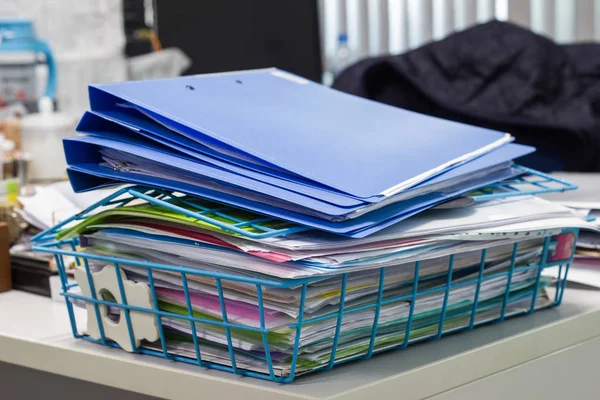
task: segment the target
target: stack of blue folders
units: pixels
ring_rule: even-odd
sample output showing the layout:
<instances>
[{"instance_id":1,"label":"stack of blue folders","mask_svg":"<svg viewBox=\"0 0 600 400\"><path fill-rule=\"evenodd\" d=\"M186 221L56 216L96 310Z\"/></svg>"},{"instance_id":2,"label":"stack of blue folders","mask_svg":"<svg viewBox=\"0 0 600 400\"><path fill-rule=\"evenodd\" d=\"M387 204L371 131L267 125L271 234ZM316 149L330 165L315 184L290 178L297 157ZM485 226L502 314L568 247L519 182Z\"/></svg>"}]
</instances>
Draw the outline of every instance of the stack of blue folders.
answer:
<instances>
[{"instance_id":1,"label":"stack of blue folders","mask_svg":"<svg viewBox=\"0 0 600 400\"><path fill-rule=\"evenodd\" d=\"M76 193L119 183L133 183L185 193L320 230L355 238L364 237L425 210L475 189L517 175L511 161L535 150L531 147L515 144L509 134L449 121L396 108L339 92L277 69L266 69L159 80L96 85L89 88L91 110L83 116L77 130L87 135L68 139L64 143L70 181Z\"/></svg>"}]
</instances>

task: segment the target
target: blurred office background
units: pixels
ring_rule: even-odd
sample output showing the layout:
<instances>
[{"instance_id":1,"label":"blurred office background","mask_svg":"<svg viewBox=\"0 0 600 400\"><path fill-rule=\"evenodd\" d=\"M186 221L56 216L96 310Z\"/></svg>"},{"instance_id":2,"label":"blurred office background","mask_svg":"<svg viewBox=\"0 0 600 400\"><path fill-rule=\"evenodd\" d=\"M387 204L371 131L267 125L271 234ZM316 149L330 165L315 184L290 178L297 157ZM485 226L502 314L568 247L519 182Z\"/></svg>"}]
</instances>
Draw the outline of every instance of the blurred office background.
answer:
<instances>
[{"instance_id":1,"label":"blurred office background","mask_svg":"<svg viewBox=\"0 0 600 400\"><path fill-rule=\"evenodd\" d=\"M57 89L56 98L59 109L78 114L87 107L87 84L174 75L182 73L190 74L275 66L317 81L331 82L333 73L359 59L386 54L398 54L467 27L493 19L513 22L548 36L560 43L600 39L600 0L308 0L304 1L284 0L180 0L4 0L0 9L0 18L24 18L32 20L38 37L49 44L57 64ZM164 49L175 52L176 56L133 59ZM39 67L39 80L44 81L44 68ZM37 87L41 94L43 84Z\"/></svg>"},{"instance_id":2,"label":"blurred office background","mask_svg":"<svg viewBox=\"0 0 600 400\"><path fill-rule=\"evenodd\" d=\"M48 141L22 140L28 153L53 148L60 150L60 138L73 135L76 121L88 107L87 88L90 84L129 80L167 78L180 75L275 67L330 85L343 70L363 59L401 54L490 20L508 21L550 38L559 44L600 40L600 0L243 0L3 0L0 9L0 131L20 149L21 139L15 137L13 131L24 128L24 139L35 137L27 132L45 130L56 132L54 136L42 135ZM33 51L28 47L18 51L21 42L15 40L14 21L30 23L35 33L26 43L42 46L46 51ZM15 121L13 117L35 116L44 95L46 111L52 111L55 126L50 128L34 118ZM336 87L357 95L350 87Z\"/></svg>"}]
</instances>

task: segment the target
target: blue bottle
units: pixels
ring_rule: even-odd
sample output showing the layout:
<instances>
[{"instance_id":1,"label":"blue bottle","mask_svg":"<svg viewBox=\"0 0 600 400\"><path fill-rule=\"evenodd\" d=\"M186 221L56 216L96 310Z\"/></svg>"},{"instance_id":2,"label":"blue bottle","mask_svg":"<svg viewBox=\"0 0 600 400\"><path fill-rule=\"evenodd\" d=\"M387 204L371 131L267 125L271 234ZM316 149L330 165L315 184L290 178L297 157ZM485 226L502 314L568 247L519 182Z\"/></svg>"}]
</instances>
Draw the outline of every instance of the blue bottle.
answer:
<instances>
[{"instance_id":1,"label":"blue bottle","mask_svg":"<svg viewBox=\"0 0 600 400\"><path fill-rule=\"evenodd\" d=\"M56 66L49 46L43 41L37 38L31 21L24 19L0 19L0 107L20 102L24 104L30 108L36 104L37 98L37 87L36 66L40 61L40 54L44 54L44 60L48 68L48 79L44 96L54 98L56 87Z\"/></svg>"}]
</instances>

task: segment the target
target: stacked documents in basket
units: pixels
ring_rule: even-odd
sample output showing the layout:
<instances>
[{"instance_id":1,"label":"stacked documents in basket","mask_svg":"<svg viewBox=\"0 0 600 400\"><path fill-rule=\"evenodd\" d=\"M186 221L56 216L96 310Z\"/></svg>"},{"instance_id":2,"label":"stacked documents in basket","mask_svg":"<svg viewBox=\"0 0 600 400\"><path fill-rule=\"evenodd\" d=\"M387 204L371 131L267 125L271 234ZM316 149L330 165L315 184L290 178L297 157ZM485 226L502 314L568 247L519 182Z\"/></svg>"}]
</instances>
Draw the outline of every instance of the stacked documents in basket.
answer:
<instances>
[{"instance_id":1,"label":"stacked documents in basket","mask_svg":"<svg viewBox=\"0 0 600 400\"><path fill-rule=\"evenodd\" d=\"M266 358L269 354L275 376L289 376L293 364L298 374L327 366L331 360L332 348L336 347L335 362L403 345L409 336L412 342L450 331L548 306L556 300L544 290L556 280L539 275L540 265L570 259L575 233L563 233L565 227L586 228L590 225L566 208L532 196L489 201L465 208L430 210L363 239L353 239L312 230L279 237L253 239L221 230L210 224L181 215L168 208L150 204L119 207L92 215L58 235L61 240L78 237L88 254L173 266L236 278L217 282L213 277L187 273L185 284L180 273L156 268L152 269L152 282L159 309L170 314L161 318L167 352L196 359L196 343L202 360L231 366L227 335L223 326L200 322L194 323L194 333L188 320L188 297L193 316L206 321L223 322L223 301L228 323L240 326L229 331L237 367L268 374ZM147 268L120 262L128 280L150 284ZM182 196L168 203L186 208L215 206L205 201ZM262 322L268 331L266 343L256 330L246 331L243 326L259 330ZM107 262L90 259L91 271L102 269ZM160 351L163 344L159 341L142 346ZM256 215L241 212L236 218L256 219ZM341 304L347 313L337 326ZM85 271L76 272L79 282L87 279ZM296 327L300 322L303 327L298 339ZM113 306L112 313L117 316L122 310ZM257 291L256 282L262 282L261 293ZM372 328L377 313L377 330Z\"/></svg>"},{"instance_id":2,"label":"stacked documents in basket","mask_svg":"<svg viewBox=\"0 0 600 400\"><path fill-rule=\"evenodd\" d=\"M56 240L37 248L58 255L76 256L81 265L75 273L80 289L63 282L68 308L74 303L88 308L86 339L106 344L115 343L126 349L271 380L288 381L298 375L387 350L559 303L578 228L594 227L569 209L528 194L575 188L570 184L515 165L511 161L534 150L512 142L511 135L409 112L337 92L277 69L262 70L94 86L90 88L91 110L84 115L77 129L86 135L64 141L71 183L76 192L125 183L133 184L37 237ZM551 266L560 269L556 278L540 273Z\"/></svg>"}]
</instances>

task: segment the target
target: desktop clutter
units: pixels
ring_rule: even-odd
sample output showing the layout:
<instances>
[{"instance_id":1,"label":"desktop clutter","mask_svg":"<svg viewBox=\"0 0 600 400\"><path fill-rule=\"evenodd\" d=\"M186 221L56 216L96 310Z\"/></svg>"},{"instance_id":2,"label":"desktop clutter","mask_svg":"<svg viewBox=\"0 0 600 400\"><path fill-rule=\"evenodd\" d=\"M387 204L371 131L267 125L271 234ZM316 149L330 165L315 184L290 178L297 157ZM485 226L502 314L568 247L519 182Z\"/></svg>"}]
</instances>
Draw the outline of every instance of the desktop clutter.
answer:
<instances>
[{"instance_id":1,"label":"desktop clutter","mask_svg":"<svg viewBox=\"0 0 600 400\"><path fill-rule=\"evenodd\" d=\"M598 226L563 205L541 199L536 194L576 189L574 184L518 165L515 161L536 149L516 143L509 134L407 111L339 92L276 68L149 81L94 85L89 88L90 110L83 115L76 130L83 135L63 140L70 184L76 193L127 184L84 210L33 237L35 251L55 257L74 336L84 340L129 351L278 382L290 382L299 376L443 336L560 304L580 228L598 232ZM73 307L87 309L87 323L82 325L74 318Z\"/></svg>"},{"instance_id":2,"label":"desktop clutter","mask_svg":"<svg viewBox=\"0 0 600 400\"><path fill-rule=\"evenodd\" d=\"M14 19L0 18L0 73L2 80L0 88L0 218L6 231L0 235L0 291L17 288L43 294L48 287L48 279L53 274L49 261L52 257L35 255L31 252L28 238L46 227L39 226L23 217L21 194L25 197L35 192L35 188L29 185L32 181L43 182L65 179L66 162L63 155L61 141L65 137L74 135L77 119L55 111L54 102L57 87L56 66L54 55L46 41L37 37L32 20L18 18ZM38 68L43 68L47 73L46 82L38 82ZM9 246L11 255L9 259Z\"/></svg>"},{"instance_id":3,"label":"desktop clutter","mask_svg":"<svg viewBox=\"0 0 600 400\"><path fill-rule=\"evenodd\" d=\"M31 252L30 238L75 213L80 212L107 194L75 195L70 187L65 185L67 164L64 155L62 139L76 135L75 128L80 115L87 107L87 83L132 79L164 78L178 75L189 66L190 59L178 48L163 49L157 37L151 35L147 29L135 30L134 35L144 32L148 35L135 41L140 48L155 51L126 59L121 56L124 42L122 7L93 6L96 2L90 1L69 16L70 6L65 7L55 4L51 7L25 7L22 1L13 2L9 1L0 20L0 133L0 220L6 223L10 260L0 227L0 292L13 288L64 300L60 293L60 282L55 258L51 255ZM51 19L54 12L55 19L80 21L77 40L73 41L72 26L45 23ZM10 14L22 15L23 11L29 18L5 18Z\"/></svg>"}]
</instances>

